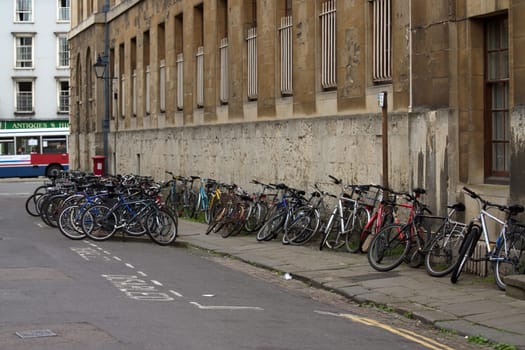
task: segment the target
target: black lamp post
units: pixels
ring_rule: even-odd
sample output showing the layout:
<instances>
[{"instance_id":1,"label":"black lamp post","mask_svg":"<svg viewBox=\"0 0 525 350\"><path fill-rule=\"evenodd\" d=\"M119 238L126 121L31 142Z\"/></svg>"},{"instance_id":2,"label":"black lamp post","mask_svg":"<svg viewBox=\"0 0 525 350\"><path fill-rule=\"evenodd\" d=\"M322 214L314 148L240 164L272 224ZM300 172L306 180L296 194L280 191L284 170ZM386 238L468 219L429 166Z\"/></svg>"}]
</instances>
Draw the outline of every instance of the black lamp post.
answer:
<instances>
[{"instance_id":1,"label":"black lamp post","mask_svg":"<svg viewBox=\"0 0 525 350\"><path fill-rule=\"evenodd\" d=\"M109 24L107 19L107 15L110 7L109 0L106 0L106 2L102 9L104 16L104 53L97 56L97 60L93 67L94 68L96 77L104 80L104 105L103 134L104 176L107 172L108 168L108 162L109 150L108 143L109 132L110 96L110 82L112 78L109 71Z\"/></svg>"}]
</instances>

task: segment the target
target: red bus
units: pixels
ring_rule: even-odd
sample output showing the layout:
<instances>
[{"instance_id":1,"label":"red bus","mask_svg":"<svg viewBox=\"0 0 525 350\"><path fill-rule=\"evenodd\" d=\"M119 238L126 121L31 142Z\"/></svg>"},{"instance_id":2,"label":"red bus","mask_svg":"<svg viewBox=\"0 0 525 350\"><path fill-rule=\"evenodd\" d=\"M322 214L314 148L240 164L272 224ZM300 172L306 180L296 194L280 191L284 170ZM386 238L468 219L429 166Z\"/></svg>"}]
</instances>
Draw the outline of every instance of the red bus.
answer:
<instances>
[{"instance_id":1,"label":"red bus","mask_svg":"<svg viewBox=\"0 0 525 350\"><path fill-rule=\"evenodd\" d=\"M69 124L68 120L25 120L23 121L0 121L0 178L11 177L25 177L52 176L58 174L60 171L69 169L68 141L69 133Z\"/></svg>"}]
</instances>

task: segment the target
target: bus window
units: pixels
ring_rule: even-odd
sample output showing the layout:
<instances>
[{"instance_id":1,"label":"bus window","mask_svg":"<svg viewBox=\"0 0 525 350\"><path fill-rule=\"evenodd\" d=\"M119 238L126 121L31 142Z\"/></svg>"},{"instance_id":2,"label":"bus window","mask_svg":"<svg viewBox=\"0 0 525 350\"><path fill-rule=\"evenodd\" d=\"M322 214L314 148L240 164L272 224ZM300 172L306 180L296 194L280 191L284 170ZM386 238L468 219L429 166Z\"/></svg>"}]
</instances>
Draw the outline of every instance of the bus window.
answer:
<instances>
[{"instance_id":1,"label":"bus window","mask_svg":"<svg viewBox=\"0 0 525 350\"><path fill-rule=\"evenodd\" d=\"M18 137L16 138L17 150L17 154L21 154L40 153L40 146L39 137L35 136L31 136L27 137Z\"/></svg>"},{"instance_id":2,"label":"bus window","mask_svg":"<svg viewBox=\"0 0 525 350\"><path fill-rule=\"evenodd\" d=\"M14 139L12 138L0 138L0 155L13 155L15 154Z\"/></svg>"},{"instance_id":3,"label":"bus window","mask_svg":"<svg viewBox=\"0 0 525 350\"><path fill-rule=\"evenodd\" d=\"M48 137L43 137L43 144L42 142L43 148L43 153L67 153L66 138L67 137L57 136L52 136Z\"/></svg>"}]
</instances>

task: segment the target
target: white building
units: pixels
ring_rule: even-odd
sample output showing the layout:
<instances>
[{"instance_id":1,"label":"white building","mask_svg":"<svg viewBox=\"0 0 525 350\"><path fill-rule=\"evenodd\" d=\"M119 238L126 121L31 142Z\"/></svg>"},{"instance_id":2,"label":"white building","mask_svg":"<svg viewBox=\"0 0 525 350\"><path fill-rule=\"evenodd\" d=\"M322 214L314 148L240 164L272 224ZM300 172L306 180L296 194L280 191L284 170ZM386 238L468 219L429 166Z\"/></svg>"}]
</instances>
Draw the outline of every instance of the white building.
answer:
<instances>
[{"instance_id":1,"label":"white building","mask_svg":"<svg viewBox=\"0 0 525 350\"><path fill-rule=\"evenodd\" d=\"M1 65L2 69L0 75L0 121L7 120L13 121L32 120L69 120L69 59L68 32L70 28L70 6L71 0L1 0L0 5L0 39Z\"/></svg>"}]
</instances>

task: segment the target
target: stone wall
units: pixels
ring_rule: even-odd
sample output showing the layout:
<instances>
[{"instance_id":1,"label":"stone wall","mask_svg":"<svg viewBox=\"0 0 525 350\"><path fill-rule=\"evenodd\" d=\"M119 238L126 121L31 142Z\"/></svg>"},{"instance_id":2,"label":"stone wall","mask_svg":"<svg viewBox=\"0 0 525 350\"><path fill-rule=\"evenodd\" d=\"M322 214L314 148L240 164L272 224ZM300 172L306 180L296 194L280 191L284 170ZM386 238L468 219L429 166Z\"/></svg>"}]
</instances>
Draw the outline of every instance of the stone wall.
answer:
<instances>
[{"instance_id":1,"label":"stone wall","mask_svg":"<svg viewBox=\"0 0 525 350\"><path fill-rule=\"evenodd\" d=\"M132 173L152 176L156 179L167 179L166 169L185 176L196 175L238 184L250 190L250 180L254 178L264 182L284 182L292 186L308 189L316 182L329 182L328 173L352 183L382 183L382 150L381 115L354 115L349 116L300 119L157 129L134 131L122 131L110 137L110 144L116 151L110 160L109 171L113 173ZM450 152L448 148L448 112L434 112L418 114L389 114L389 183L393 189L406 191L417 186L426 188L429 192L425 201L435 206L444 206L448 200Z\"/></svg>"}]
</instances>

